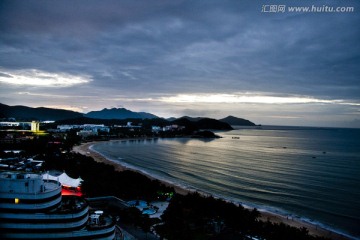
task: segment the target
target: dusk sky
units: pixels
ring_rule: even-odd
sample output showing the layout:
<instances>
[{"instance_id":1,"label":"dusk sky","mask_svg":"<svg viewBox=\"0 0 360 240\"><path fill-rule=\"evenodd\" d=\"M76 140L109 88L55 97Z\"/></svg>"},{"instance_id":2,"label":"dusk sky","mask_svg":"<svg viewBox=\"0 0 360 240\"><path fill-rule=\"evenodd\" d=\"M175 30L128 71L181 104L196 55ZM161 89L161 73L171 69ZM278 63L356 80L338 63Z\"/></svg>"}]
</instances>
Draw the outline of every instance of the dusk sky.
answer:
<instances>
[{"instance_id":1,"label":"dusk sky","mask_svg":"<svg viewBox=\"0 0 360 240\"><path fill-rule=\"evenodd\" d=\"M84 113L105 108L124 107L133 111L146 111L161 117L200 116L222 118L231 115L252 120L255 124L360 127L360 0L298 0L294 1L226 0L187 1L179 0L119 0L109 1L45 0L9 1L1 0L0 5L0 102L9 105L20 105L69 109ZM353 7L353 12L290 12L288 7L307 6ZM285 11L270 12L270 4L277 7L285 5Z\"/></svg>"}]
</instances>

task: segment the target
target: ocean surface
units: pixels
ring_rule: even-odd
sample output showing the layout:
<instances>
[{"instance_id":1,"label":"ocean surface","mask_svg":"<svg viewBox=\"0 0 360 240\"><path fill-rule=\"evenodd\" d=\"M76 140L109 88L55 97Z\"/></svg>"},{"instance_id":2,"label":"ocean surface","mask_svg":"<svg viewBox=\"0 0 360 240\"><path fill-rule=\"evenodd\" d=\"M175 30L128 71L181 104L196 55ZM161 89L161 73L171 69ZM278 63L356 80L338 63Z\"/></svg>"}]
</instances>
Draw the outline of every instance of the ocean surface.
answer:
<instances>
[{"instance_id":1,"label":"ocean surface","mask_svg":"<svg viewBox=\"0 0 360 240\"><path fill-rule=\"evenodd\" d=\"M91 148L112 160L160 179L188 189L195 190L238 203L314 223L335 231L349 235L356 239L360 239L360 129L285 127L264 126L260 128L248 128L216 133L222 137L218 139L199 139L187 138L132 140L123 140L97 143Z\"/></svg>"}]
</instances>

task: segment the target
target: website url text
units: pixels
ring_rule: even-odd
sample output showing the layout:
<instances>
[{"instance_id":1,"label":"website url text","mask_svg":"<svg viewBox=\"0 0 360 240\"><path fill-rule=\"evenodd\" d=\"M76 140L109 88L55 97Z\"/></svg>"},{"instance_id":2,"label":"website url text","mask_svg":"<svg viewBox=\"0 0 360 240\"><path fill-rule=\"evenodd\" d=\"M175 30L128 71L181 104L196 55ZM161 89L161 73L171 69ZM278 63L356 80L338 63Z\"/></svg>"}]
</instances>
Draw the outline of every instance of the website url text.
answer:
<instances>
[{"instance_id":1,"label":"website url text","mask_svg":"<svg viewBox=\"0 0 360 240\"><path fill-rule=\"evenodd\" d=\"M276 5L262 5L262 7L261 12L266 13L282 13L289 12L316 13L350 13L355 11L355 8L350 6L337 7L324 5L320 6L314 6L316 5L308 6L296 6Z\"/></svg>"}]
</instances>

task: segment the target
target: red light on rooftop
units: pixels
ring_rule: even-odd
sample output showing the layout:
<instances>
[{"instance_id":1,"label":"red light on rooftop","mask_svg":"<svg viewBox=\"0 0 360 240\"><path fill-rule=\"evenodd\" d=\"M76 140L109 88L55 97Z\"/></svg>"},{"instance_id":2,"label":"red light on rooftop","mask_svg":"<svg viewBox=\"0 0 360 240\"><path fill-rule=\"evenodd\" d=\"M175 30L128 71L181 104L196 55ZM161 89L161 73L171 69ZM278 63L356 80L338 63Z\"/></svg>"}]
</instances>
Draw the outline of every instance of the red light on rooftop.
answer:
<instances>
[{"instance_id":1,"label":"red light on rooftop","mask_svg":"<svg viewBox=\"0 0 360 240\"><path fill-rule=\"evenodd\" d=\"M64 196L72 195L73 196L81 196L84 194L81 191L80 187L74 188L66 186L67 187L63 186L61 194Z\"/></svg>"}]
</instances>

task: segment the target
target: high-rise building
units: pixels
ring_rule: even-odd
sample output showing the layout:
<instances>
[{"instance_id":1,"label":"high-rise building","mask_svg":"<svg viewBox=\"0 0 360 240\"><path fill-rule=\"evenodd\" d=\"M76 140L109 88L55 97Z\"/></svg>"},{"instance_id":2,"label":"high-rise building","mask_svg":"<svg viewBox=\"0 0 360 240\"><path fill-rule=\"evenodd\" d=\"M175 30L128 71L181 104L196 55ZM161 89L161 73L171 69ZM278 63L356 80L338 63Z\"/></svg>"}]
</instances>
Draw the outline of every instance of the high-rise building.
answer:
<instances>
[{"instance_id":1,"label":"high-rise building","mask_svg":"<svg viewBox=\"0 0 360 240\"><path fill-rule=\"evenodd\" d=\"M32 121L31 124L31 131L34 132L39 132L40 130L40 123L37 121Z\"/></svg>"}]
</instances>

